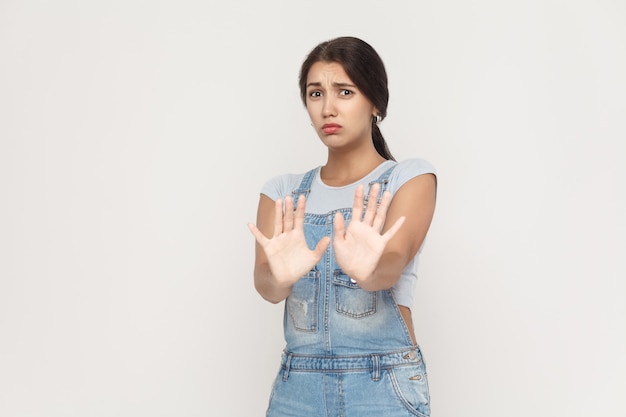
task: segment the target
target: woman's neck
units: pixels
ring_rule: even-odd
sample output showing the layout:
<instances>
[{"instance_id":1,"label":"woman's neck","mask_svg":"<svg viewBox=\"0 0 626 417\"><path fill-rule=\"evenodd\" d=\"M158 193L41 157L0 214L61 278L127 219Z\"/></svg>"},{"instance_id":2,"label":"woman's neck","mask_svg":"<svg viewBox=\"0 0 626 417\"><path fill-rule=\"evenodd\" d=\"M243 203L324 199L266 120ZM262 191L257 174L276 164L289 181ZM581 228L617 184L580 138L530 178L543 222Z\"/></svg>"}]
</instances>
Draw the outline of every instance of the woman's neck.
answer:
<instances>
[{"instance_id":1,"label":"woman's neck","mask_svg":"<svg viewBox=\"0 0 626 417\"><path fill-rule=\"evenodd\" d=\"M366 155L344 154L337 154L329 152L327 163L321 169L320 175L322 180L326 185L333 186L342 186L351 184L359 180L367 175L382 163L387 161L375 151Z\"/></svg>"}]
</instances>

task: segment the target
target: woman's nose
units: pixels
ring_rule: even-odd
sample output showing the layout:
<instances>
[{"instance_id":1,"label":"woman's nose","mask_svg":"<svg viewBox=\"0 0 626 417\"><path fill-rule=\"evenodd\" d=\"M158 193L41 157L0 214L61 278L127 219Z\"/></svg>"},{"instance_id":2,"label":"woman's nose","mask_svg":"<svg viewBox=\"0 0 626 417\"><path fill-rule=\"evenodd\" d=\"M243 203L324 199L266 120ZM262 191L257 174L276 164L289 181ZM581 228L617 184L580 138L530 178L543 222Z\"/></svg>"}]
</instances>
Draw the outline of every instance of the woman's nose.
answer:
<instances>
[{"instance_id":1,"label":"woman's nose","mask_svg":"<svg viewBox=\"0 0 626 417\"><path fill-rule=\"evenodd\" d=\"M334 103L334 100L330 97L325 97L323 106L322 111L323 116L326 117L336 115L336 111Z\"/></svg>"}]
</instances>

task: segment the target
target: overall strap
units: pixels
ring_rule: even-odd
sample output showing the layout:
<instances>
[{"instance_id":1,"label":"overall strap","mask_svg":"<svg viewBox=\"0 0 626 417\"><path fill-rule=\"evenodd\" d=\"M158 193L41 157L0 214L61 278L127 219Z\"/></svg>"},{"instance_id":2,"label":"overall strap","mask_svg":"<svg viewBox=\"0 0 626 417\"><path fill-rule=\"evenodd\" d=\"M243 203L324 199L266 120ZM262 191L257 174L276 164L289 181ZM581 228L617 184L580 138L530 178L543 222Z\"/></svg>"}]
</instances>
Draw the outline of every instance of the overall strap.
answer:
<instances>
[{"instance_id":1,"label":"overall strap","mask_svg":"<svg viewBox=\"0 0 626 417\"><path fill-rule=\"evenodd\" d=\"M292 191L293 202L293 206L294 210L296 209L299 196L304 195L307 199L310 192L312 182L315 177L319 167L311 170L306 173L303 178L298 188Z\"/></svg>"},{"instance_id":2,"label":"overall strap","mask_svg":"<svg viewBox=\"0 0 626 417\"><path fill-rule=\"evenodd\" d=\"M388 185L389 181L389 177L394 169L398 164L395 164L387 170L376 179L376 180L369 182L368 187L365 194L364 201L364 207L367 206L368 201L371 188L374 184L379 183L380 187L377 199L377 205L380 205L383 193L387 190Z\"/></svg>"}]
</instances>

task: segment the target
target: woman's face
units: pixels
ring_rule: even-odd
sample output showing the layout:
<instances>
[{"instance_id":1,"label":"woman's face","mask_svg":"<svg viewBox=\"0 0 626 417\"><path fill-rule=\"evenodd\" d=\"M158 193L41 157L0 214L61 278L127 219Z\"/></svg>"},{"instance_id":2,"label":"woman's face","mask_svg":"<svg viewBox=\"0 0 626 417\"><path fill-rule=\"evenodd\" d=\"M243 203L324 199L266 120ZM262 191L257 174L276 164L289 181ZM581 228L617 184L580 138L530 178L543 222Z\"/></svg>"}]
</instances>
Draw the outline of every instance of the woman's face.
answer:
<instances>
[{"instance_id":1,"label":"woman's face","mask_svg":"<svg viewBox=\"0 0 626 417\"><path fill-rule=\"evenodd\" d=\"M338 150L342 149L346 150L365 143L372 143L371 130L372 117L376 115L377 111L374 105L363 95L346 74L340 63L319 61L312 65L308 73L306 91L306 107L314 127L319 136L327 147Z\"/></svg>"}]
</instances>

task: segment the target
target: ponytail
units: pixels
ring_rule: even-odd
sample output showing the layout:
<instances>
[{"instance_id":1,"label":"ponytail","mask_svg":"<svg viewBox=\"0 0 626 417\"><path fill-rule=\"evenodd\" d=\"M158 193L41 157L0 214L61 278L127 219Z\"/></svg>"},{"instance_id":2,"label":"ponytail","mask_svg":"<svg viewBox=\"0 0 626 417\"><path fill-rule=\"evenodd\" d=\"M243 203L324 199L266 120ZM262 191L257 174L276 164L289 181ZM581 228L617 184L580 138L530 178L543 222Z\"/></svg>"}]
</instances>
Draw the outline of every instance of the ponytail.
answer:
<instances>
[{"instance_id":1,"label":"ponytail","mask_svg":"<svg viewBox=\"0 0 626 417\"><path fill-rule=\"evenodd\" d=\"M396 161L391 153L381 132L376 122L376 118L373 118L372 127L372 137L374 146L376 150L381 156L387 160L391 160Z\"/></svg>"}]
</instances>

